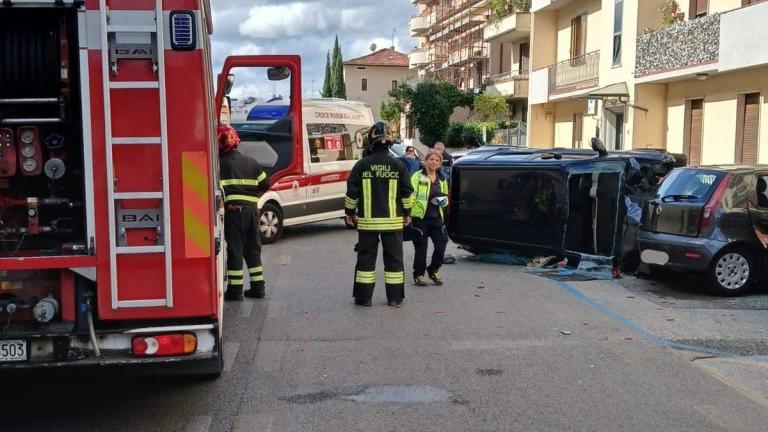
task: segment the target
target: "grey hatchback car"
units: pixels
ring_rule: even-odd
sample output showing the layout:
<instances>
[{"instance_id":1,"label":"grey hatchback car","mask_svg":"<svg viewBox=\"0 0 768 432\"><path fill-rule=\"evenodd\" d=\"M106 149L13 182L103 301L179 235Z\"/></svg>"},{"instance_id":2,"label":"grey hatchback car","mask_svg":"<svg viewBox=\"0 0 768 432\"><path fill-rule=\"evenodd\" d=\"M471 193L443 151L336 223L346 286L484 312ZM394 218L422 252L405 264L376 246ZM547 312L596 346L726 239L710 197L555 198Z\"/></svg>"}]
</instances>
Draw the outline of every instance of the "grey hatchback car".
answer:
<instances>
[{"instance_id":1,"label":"grey hatchback car","mask_svg":"<svg viewBox=\"0 0 768 432\"><path fill-rule=\"evenodd\" d=\"M654 197L645 204L638 241L643 262L649 266L703 274L710 288L719 294L736 295L746 291L765 275L768 240L768 167L740 166L704 166L673 169L663 181Z\"/></svg>"}]
</instances>

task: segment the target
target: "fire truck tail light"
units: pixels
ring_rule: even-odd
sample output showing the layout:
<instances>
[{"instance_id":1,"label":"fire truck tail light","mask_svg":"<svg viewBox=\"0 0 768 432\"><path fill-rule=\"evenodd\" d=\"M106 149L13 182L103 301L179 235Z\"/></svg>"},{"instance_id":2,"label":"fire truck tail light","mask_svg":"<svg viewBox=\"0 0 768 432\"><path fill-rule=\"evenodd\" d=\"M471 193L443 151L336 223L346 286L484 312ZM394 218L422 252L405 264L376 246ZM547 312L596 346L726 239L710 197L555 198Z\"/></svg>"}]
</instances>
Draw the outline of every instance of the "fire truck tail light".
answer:
<instances>
[{"instance_id":1,"label":"fire truck tail light","mask_svg":"<svg viewBox=\"0 0 768 432\"><path fill-rule=\"evenodd\" d=\"M132 343L132 354L135 356L150 357L157 357L190 354L195 352L197 348L197 339L195 335L190 333L182 334L167 334L151 336L138 336L133 338Z\"/></svg>"}]
</instances>

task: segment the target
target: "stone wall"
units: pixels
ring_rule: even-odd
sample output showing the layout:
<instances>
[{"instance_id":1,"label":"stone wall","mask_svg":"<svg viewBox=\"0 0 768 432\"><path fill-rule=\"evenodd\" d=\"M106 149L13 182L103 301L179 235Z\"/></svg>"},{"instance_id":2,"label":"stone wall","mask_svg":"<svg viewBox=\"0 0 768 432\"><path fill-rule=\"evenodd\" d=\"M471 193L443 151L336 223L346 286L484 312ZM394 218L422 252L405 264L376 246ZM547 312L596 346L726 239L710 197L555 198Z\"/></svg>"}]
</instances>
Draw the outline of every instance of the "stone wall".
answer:
<instances>
[{"instance_id":1,"label":"stone wall","mask_svg":"<svg viewBox=\"0 0 768 432\"><path fill-rule=\"evenodd\" d=\"M715 14L684 22L680 22L658 30L646 32L637 39L637 47L635 76L639 77L682 68L714 62L718 61L720 25L720 14Z\"/></svg>"}]
</instances>

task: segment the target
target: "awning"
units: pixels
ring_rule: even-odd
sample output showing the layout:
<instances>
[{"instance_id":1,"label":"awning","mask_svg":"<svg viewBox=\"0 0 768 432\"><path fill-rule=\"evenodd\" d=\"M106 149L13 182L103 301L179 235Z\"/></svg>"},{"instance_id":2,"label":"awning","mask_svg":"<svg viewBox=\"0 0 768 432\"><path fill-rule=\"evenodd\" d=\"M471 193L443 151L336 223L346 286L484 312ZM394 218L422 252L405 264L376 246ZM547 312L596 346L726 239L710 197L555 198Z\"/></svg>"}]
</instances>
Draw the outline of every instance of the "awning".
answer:
<instances>
[{"instance_id":1,"label":"awning","mask_svg":"<svg viewBox=\"0 0 768 432\"><path fill-rule=\"evenodd\" d=\"M612 84L587 93L581 96L582 98L593 99L599 99L621 97L629 97L628 88L625 82L620 83Z\"/></svg>"}]
</instances>

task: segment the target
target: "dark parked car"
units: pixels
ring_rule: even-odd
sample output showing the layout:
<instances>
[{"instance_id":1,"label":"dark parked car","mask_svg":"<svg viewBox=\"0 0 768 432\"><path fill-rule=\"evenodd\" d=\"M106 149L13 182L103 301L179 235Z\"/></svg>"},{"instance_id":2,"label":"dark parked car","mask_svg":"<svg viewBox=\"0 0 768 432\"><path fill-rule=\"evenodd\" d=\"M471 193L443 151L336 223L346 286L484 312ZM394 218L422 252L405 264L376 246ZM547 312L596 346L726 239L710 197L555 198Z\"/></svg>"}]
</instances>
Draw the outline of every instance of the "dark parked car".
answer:
<instances>
[{"instance_id":1,"label":"dark parked car","mask_svg":"<svg viewBox=\"0 0 768 432\"><path fill-rule=\"evenodd\" d=\"M651 266L703 274L711 288L718 293L735 295L745 291L763 276L766 265L766 246L768 242L768 167L721 166L681 168L672 171L660 186L657 193L645 206L639 240L642 261Z\"/></svg>"},{"instance_id":2,"label":"dark parked car","mask_svg":"<svg viewBox=\"0 0 768 432\"><path fill-rule=\"evenodd\" d=\"M518 149L503 147L494 149L475 150L460 158L453 167L448 232L453 241L474 252L495 250L567 256L572 264L586 255L619 259L636 250L634 224L626 224L627 209L639 221L639 205L653 194L659 178L671 170L678 161L672 154L661 151L605 152L568 149Z\"/></svg>"}]
</instances>

